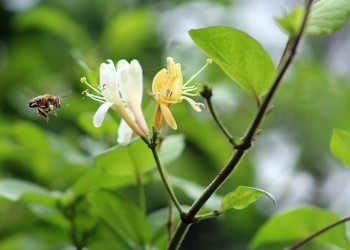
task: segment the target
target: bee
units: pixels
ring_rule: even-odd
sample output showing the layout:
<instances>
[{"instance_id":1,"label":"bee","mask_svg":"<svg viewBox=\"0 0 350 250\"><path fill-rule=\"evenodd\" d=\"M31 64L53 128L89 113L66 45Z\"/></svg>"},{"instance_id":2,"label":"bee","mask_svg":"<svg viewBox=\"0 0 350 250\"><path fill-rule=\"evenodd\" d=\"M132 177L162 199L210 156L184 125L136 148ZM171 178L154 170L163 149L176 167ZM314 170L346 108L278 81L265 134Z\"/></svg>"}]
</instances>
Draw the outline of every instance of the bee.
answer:
<instances>
[{"instance_id":1,"label":"bee","mask_svg":"<svg viewBox=\"0 0 350 250\"><path fill-rule=\"evenodd\" d=\"M57 111L56 113L55 108L58 109L61 107L60 102L60 97L49 94L45 94L32 98L28 103L28 107L33 108L37 108L37 115L43 117L47 122L49 119L49 115L50 113L56 116L57 116Z\"/></svg>"}]
</instances>

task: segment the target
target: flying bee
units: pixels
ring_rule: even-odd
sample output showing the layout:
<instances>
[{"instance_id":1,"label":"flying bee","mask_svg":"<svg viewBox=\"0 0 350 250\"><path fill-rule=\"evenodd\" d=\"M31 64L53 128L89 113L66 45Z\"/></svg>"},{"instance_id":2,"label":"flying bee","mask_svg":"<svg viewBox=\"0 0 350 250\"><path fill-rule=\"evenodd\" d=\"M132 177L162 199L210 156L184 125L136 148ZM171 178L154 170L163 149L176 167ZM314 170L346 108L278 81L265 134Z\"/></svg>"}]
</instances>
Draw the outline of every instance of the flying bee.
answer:
<instances>
[{"instance_id":1,"label":"flying bee","mask_svg":"<svg viewBox=\"0 0 350 250\"><path fill-rule=\"evenodd\" d=\"M49 115L50 113L56 116L57 116L57 111L56 113L55 108L58 109L61 107L60 102L60 97L49 94L45 94L33 98L28 102L28 106L31 108L37 108L37 115L43 117L47 122L49 119Z\"/></svg>"}]
</instances>

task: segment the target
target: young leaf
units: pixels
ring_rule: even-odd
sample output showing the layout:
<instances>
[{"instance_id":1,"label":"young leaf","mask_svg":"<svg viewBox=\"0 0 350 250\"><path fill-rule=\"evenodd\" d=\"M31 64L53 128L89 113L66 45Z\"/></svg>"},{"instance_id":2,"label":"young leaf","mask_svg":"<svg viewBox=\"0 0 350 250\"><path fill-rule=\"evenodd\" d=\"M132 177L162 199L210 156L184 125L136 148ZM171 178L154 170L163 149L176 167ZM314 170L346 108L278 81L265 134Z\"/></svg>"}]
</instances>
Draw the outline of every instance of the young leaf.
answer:
<instances>
[{"instance_id":1,"label":"young leaf","mask_svg":"<svg viewBox=\"0 0 350 250\"><path fill-rule=\"evenodd\" d=\"M321 0L315 4L312 8L310 16L307 24L306 31L307 34L316 35L328 35L334 32L342 27L346 22L350 15L350 4L349 0Z\"/></svg>"},{"instance_id":2,"label":"young leaf","mask_svg":"<svg viewBox=\"0 0 350 250\"><path fill-rule=\"evenodd\" d=\"M225 73L237 83L249 94L257 98L258 98L267 91L275 75L275 68L269 56L259 43L247 34L234 28L222 26L214 26L212 27L190 30L189 34L194 42L223 69Z\"/></svg>"},{"instance_id":3,"label":"young leaf","mask_svg":"<svg viewBox=\"0 0 350 250\"><path fill-rule=\"evenodd\" d=\"M120 236L125 239L129 242L133 242L136 250L138 246L144 246L150 241L152 234L152 229L145 218L142 213L132 202L128 200L124 197L117 193L110 191L101 189L101 190L94 191L88 194L88 200L92 206L97 215L101 217L106 223L110 225L113 230Z\"/></svg>"},{"instance_id":4,"label":"young leaf","mask_svg":"<svg viewBox=\"0 0 350 250\"><path fill-rule=\"evenodd\" d=\"M300 29L304 15L304 9L300 7L295 7L291 12L287 13L281 18L277 18L275 19L278 24L292 37L295 37L298 33Z\"/></svg>"},{"instance_id":5,"label":"young leaf","mask_svg":"<svg viewBox=\"0 0 350 250\"><path fill-rule=\"evenodd\" d=\"M251 245L254 249L265 246L269 250L268 246L278 243L282 244L281 249L291 244L291 243L304 238L327 225L340 219L338 216L326 210L309 207L302 207L280 214L274 216L262 226L252 240ZM350 249L350 245L345 234L345 225L342 224L316 237L313 241L324 244L332 244L338 246L343 249Z\"/></svg>"},{"instance_id":6,"label":"young leaf","mask_svg":"<svg viewBox=\"0 0 350 250\"><path fill-rule=\"evenodd\" d=\"M350 167L350 132L338 129L334 129L333 132L331 140L331 150L333 154L341 160L348 166Z\"/></svg>"},{"instance_id":7,"label":"young leaf","mask_svg":"<svg viewBox=\"0 0 350 250\"><path fill-rule=\"evenodd\" d=\"M254 202L263 195L265 195L269 197L273 202L276 205L273 195L263 190L251 187L241 186L239 186L232 192L228 194L223 198L221 206L221 211L223 212L229 209L243 209L247 207Z\"/></svg>"}]
</instances>

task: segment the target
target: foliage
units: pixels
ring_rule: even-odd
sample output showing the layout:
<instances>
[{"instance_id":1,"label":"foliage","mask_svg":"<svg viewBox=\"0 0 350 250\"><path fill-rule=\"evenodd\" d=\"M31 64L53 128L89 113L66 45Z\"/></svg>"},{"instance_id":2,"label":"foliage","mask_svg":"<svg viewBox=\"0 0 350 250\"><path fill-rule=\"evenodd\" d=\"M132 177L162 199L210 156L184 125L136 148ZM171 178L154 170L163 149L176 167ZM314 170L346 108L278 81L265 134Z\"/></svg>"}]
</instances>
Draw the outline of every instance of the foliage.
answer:
<instances>
[{"instance_id":1,"label":"foliage","mask_svg":"<svg viewBox=\"0 0 350 250\"><path fill-rule=\"evenodd\" d=\"M236 82L249 94L257 98L258 98L267 91L271 82L275 75L275 70L272 62L269 56L264 50L259 43L245 33L230 27L215 26L217 27L212 27L195 30L191 30L189 33L194 42L211 58Z\"/></svg>"}]
</instances>

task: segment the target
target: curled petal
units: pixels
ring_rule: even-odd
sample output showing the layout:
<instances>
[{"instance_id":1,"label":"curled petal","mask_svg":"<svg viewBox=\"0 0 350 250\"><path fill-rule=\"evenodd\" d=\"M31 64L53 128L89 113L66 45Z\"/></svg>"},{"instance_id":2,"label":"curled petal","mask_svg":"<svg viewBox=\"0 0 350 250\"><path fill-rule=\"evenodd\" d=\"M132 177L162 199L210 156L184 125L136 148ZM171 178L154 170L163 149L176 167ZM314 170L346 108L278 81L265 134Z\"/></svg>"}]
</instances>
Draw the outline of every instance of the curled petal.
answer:
<instances>
[{"instance_id":1,"label":"curled petal","mask_svg":"<svg viewBox=\"0 0 350 250\"><path fill-rule=\"evenodd\" d=\"M169 125L172 129L176 130L177 129L177 125L175 120L170 111L169 107L165 104L160 104L160 108L165 120Z\"/></svg>"},{"instance_id":2,"label":"curled petal","mask_svg":"<svg viewBox=\"0 0 350 250\"><path fill-rule=\"evenodd\" d=\"M96 112L93 118L93 123L96 128L100 127L102 124L106 114L108 110L108 109L114 104L110 102L106 102L101 105Z\"/></svg>"}]
</instances>

